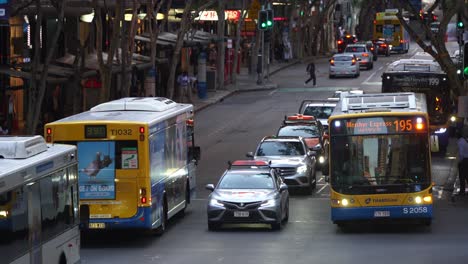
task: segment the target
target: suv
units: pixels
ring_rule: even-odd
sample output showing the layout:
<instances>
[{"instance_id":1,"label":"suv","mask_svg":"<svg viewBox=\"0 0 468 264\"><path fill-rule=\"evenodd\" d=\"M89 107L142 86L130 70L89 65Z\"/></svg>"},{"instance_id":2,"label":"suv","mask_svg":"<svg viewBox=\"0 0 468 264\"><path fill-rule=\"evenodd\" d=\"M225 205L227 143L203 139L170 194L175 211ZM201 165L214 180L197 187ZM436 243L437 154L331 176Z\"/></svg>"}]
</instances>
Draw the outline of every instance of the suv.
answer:
<instances>
[{"instance_id":1,"label":"suv","mask_svg":"<svg viewBox=\"0 0 468 264\"><path fill-rule=\"evenodd\" d=\"M347 53L355 55L359 60L360 58L360 66L365 66L367 70L368 69L372 69L373 67L373 53L372 51L368 49L366 44L350 44L345 48L344 53Z\"/></svg>"},{"instance_id":2,"label":"suv","mask_svg":"<svg viewBox=\"0 0 468 264\"><path fill-rule=\"evenodd\" d=\"M328 136L325 130L320 121L317 121L314 116L298 114L296 115L286 116L282 126L278 129L277 136L298 136L303 137L306 143L308 148L316 153L316 158L318 159L318 163L317 167L321 169L328 169L327 163L328 151ZM328 174L327 170L324 174Z\"/></svg>"},{"instance_id":3,"label":"suv","mask_svg":"<svg viewBox=\"0 0 468 264\"><path fill-rule=\"evenodd\" d=\"M390 54L391 46L388 41L384 38L380 38L378 39L374 39L373 42L376 47L377 53L378 54L384 54L387 58Z\"/></svg>"},{"instance_id":4,"label":"suv","mask_svg":"<svg viewBox=\"0 0 468 264\"><path fill-rule=\"evenodd\" d=\"M358 41L355 35L346 34L346 35L338 39L337 42L338 53L343 53L348 44L352 44Z\"/></svg>"},{"instance_id":5,"label":"suv","mask_svg":"<svg viewBox=\"0 0 468 264\"><path fill-rule=\"evenodd\" d=\"M334 109L336 105L336 101L326 100L303 100L300 107L298 112L301 114L306 115L314 116L322 125L326 133L328 130L328 119Z\"/></svg>"},{"instance_id":6,"label":"suv","mask_svg":"<svg viewBox=\"0 0 468 264\"><path fill-rule=\"evenodd\" d=\"M257 147L255 153L251 152L247 152L247 157L253 158L255 160L261 160L270 162L270 167L274 168L278 171L280 176L289 187L299 187L305 189L310 195L316 187L316 165L315 152L309 150L303 137L279 136L268 136L263 138Z\"/></svg>"}]
</instances>

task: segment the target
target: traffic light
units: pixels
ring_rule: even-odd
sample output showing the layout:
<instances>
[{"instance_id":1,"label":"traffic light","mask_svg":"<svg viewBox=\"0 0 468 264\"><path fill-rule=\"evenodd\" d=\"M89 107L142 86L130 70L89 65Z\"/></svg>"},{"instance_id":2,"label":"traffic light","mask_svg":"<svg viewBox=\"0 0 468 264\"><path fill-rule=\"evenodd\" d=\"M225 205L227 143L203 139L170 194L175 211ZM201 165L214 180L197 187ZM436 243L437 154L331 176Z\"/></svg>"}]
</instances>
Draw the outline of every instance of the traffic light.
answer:
<instances>
[{"instance_id":1,"label":"traffic light","mask_svg":"<svg viewBox=\"0 0 468 264\"><path fill-rule=\"evenodd\" d=\"M468 42L466 43L464 43L463 52L463 76L466 78L464 79L468 79Z\"/></svg>"},{"instance_id":2,"label":"traffic light","mask_svg":"<svg viewBox=\"0 0 468 264\"><path fill-rule=\"evenodd\" d=\"M267 26L268 14L266 10L260 10L258 14L258 29L261 30L266 30L267 28Z\"/></svg>"},{"instance_id":3,"label":"traffic light","mask_svg":"<svg viewBox=\"0 0 468 264\"><path fill-rule=\"evenodd\" d=\"M272 28L273 27L274 15L273 11L272 9L268 9L266 10L267 14L267 26L268 28Z\"/></svg>"},{"instance_id":4,"label":"traffic light","mask_svg":"<svg viewBox=\"0 0 468 264\"><path fill-rule=\"evenodd\" d=\"M460 29L464 29L464 25L463 20L462 22L461 20L457 22L457 28Z\"/></svg>"}]
</instances>

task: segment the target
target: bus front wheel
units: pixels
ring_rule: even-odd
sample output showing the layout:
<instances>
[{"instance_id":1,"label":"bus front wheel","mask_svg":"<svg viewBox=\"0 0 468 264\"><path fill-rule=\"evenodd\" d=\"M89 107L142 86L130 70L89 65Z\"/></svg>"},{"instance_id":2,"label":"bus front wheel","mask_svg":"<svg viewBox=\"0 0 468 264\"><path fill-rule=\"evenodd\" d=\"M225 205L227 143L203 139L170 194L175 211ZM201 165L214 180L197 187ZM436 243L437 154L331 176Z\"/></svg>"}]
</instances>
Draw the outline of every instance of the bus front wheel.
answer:
<instances>
[{"instance_id":1,"label":"bus front wheel","mask_svg":"<svg viewBox=\"0 0 468 264\"><path fill-rule=\"evenodd\" d=\"M166 229L167 219L167 203L166 198L164 198L163 207L163 212L161 218L161 225L156 229L155 233L160 236L164 233Z\"/></svg>"}]
</instances>

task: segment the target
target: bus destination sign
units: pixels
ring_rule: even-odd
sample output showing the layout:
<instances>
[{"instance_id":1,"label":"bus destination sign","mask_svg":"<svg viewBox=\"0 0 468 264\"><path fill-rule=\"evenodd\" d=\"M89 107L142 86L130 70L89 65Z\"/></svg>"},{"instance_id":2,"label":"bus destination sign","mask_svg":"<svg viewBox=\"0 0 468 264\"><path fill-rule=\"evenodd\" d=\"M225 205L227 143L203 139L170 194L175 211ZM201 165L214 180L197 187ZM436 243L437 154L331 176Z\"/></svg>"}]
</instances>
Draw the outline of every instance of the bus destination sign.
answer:
<instances>
[{"instance_id":1,"label":"bus destination sign","mask_svg":"<svg viewBox=\"0 0 468 264\"><path fill-rule=\"evenodd\" d=\"M106 125L85 125L85 138L90 139L96 139L107 138L107 129Z\"/></svg>"},{"instance_id":2,"label":"bus destination sign","mask_svg":"<svg viewBox=\"0 0 468 264\"><path fill-rule=\"evenodd\" d=\"M364 118L348 119L334 120L331 127L331 135L343 134L352 135L377 134L411 133L420 133L427 132L427 123L423 117L393 117L382 117Z\"/></svg>"}]
</instances>

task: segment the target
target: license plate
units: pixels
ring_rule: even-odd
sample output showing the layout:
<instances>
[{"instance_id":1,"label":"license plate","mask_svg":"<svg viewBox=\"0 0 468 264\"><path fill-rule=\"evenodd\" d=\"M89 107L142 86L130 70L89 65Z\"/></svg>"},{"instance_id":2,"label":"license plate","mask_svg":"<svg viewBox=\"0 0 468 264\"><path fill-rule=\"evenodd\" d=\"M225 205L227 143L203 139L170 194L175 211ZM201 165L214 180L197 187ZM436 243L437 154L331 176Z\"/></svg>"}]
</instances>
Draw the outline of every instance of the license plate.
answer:
<instances>
[{"instance_id":1,"label":"license plate","mask_svg":"<svg viewBox=\"0 0 468 264\"><path fill-rule=\"evenodd\" d=\"M89 223L89 228L92 229L104 229L105 227L105 223Z\"/></svg>"},{"instance_id":2,"label":"license plate","mask_svg":"<svg viewBox=\"0 0 468 264\"><path fill-rule=\"evenodd\" d=\"M235 211L234 213L234 217L249 217L249 212L247 211Z\"/></svg>"},{"instance_id":3,"label":"license plate","mask_svg":"<svg viewBox=\"0 0 468 264\"><path fill-rule=\"evenodd\" d=\"M390 211L374 211L374 217L389 217L390 215Z\"/></svg>"}]
</instances>

